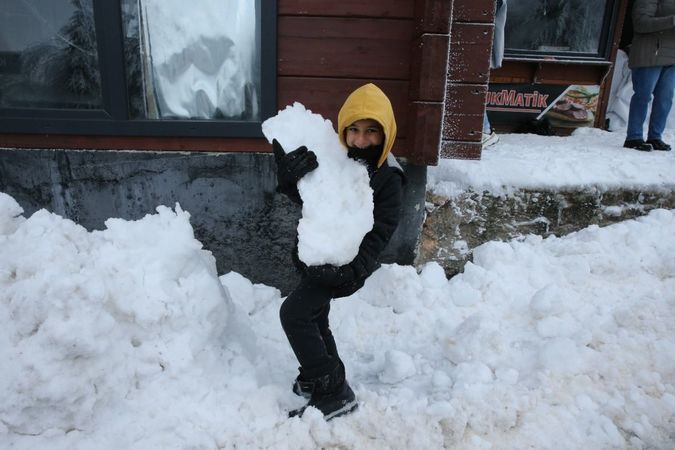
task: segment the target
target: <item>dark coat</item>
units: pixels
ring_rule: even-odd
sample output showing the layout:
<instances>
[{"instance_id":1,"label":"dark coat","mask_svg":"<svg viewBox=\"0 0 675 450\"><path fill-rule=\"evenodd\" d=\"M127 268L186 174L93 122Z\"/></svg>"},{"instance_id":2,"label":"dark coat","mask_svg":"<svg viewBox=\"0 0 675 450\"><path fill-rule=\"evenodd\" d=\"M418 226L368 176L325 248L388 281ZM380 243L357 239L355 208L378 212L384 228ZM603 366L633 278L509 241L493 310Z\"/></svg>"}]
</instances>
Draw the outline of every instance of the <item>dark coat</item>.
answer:
<instances>
[{"instance_id":1,"label":"dark coat","mask_svg":"<svg viewBox=\"0 0 675 450\"><path fill-rule=\"evenodd\" d=\"M636 0L632 13L634 35L629 54L629 68L660 66L666 66L675 64L675 0Z\"/></svg>"},{"instance_id":2,"label":"dark coat","mask_svg":"<svg viewBox=\"0 0 675 450\"><path fill-rule=\"evenodd\" d=\"M403 188L405 181L405 175L396 162L392 163L393 156L383 163L381 167L373 172L371 176L370 185L373 191L373 210L374 224L372 230L365 235L360 246L358 254L350 264L355 271L356 279L365 279L375 270L379 267L379 257L391 238L399 223L401 211Z\"/></svg>"},{"instance_id":3,"label":"dark coat","mask_svg":"<svg viewBox=\"0 0 675 450\"><path fill-rule=\"evenodd\" d=\"M336 288L338 297L350 295L361 287L367 278L380 266L379 257L387 245L398 225L400 219L403 190L406 179L403 171L394 158L390 156L379 169L369 171L370 177L370 185L373 191L373 228L364 237L360 245L358 253L354 259L349 265L354 273L354 280ZM301 204L301 200L296 185L278 186L277 190L285 194L292 200ZM293 260L297 268L303 273L307 266L297 257L297 237L296 245L293 251Z\"/></svg>"}]
</instances>

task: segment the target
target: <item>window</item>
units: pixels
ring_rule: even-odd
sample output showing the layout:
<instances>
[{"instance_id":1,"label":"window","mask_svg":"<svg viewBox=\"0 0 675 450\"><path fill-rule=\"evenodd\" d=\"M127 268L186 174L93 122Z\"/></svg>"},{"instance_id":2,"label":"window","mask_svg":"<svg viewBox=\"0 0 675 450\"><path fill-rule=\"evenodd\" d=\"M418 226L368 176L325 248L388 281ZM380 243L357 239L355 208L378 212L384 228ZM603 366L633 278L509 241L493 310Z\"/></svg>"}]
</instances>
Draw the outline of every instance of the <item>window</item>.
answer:
<instances>
[{"instance_id":1,"label":"window","mask_svg":"<svg viewBox=\"0 0 675 450\"><path fill-rule=\"evenodd\" d=\"M5 3L0 31L0 108L59 108L94 109L103 107L97 49L91 0L71 2L43 0L39 1L10 1Z\"/></svg>"},{"instance_id":2,"label":"window","mask_svg":"<svg viewBox=\"0 0 675 450\"><path fill-rule=\"evenodd\" d=\"M276 111L276 68L275 64L276 2L267 0L100 0L4 0L0 20L0 132L172 136L261 137L260 123Z\"/></svg>"},{"instance_id":3,"label":"window","mask_svg":"<svg viewBox=\"0 0 675 450\"><path fill-rule=\"evenodd\" d=\"M508 2L507 17L505 29L505 55L513 57L556 57L576 59L606 59L609 55L609 40L611 29L615 21L613 16L616 12L616 2L605 0L520 0Z\"/></svg>"}]
</instances>

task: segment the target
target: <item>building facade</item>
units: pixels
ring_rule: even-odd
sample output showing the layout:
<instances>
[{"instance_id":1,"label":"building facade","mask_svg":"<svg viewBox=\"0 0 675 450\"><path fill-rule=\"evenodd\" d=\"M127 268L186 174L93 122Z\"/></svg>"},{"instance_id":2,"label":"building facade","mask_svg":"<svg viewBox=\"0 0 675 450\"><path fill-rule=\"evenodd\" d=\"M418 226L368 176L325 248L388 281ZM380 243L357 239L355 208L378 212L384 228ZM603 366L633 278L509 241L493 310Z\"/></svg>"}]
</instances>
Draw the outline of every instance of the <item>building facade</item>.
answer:
<instances>
[{"instance_id":1,"label":"building facade","mask_svg":"<svg viewBox=\"0 0 675 450\"><path fill-rule=\"evenodd\" d=\"M369 81L379 85L392 101L400 130L393 151L408 173L404 219L386 255L389 262L412 263L424 213L427 166L437 164L440 158L480 158L482 120L486 107L497 129L514 129L515 119L502 120L491 103L503 89L515 103L525 94L512 86L575 85L597 86L596 126L601 122L603 103L626 1L597 0L586 15L568 7L589 2L542 0L509 3L504 67L490 72L489 62L494 26L495 0L378 0L374 1L234 0L199 0L189 3L172 0L5 0L0 15L0 190L14 196L29 215L41 207L70 218L90 229L102 228L107 217L138 219L160 204L172 206L177 202L190 212L197 237L216 255L219 273L236 270L253 281L288 289L295 281L289 254L299 210L275 193L274 164L260 126L266 118L296 101L336 123L338 109L351 90ZM556 12L570 16L569 24L601 11L600 17L573 28L556 29L543 42L529 43L523 3L530 4L534 24ZM566 30L597 40L596 47L567 45L559 34Z\"/></svg>"}]
</instances>

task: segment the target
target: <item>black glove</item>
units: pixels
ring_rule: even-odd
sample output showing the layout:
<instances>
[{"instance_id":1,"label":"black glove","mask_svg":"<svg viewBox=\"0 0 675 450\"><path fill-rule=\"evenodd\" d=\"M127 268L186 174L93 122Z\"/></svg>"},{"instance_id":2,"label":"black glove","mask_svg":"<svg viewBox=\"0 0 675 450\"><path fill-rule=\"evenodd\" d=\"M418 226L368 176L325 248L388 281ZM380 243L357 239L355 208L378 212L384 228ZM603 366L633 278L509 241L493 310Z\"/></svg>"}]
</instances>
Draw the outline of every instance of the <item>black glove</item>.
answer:
<instances>
[{"instance_id":1,"label":"black glove","mask_svg":"<svg viewBox=\"0 0 675 450\"><path fill-rule=\"evenodd\" d=\"M326 264L327 265L315 266L308 266L305 272L308 278L317 283L325 286L334 287L340 286L355 280L355 274L352 268L349 264L337 266Z\"/></svg>"},{"instance_id":2,"label":"black glove","mask_svg":"<svg viewBox=\"0 0 675 450\"><path fill-rule=\"evenodd\" d=\"M277 140L273 138L273 149L277 166L277 173L279 185L282 186L294 185L305 175L318 167L318 164L315 153L302 146L293 151L286 154Z\"/></svg>"}]
</instances>

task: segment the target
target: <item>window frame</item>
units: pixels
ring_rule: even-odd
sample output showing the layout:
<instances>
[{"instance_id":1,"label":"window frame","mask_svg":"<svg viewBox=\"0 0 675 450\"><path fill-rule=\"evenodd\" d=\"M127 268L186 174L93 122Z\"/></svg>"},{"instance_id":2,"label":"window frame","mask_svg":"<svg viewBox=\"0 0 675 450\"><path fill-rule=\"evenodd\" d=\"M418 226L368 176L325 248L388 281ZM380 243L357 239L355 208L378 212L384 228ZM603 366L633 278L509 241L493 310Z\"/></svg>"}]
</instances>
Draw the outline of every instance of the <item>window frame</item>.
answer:
<instances>
[{"instance_id":1,"label":"window frame","mask_svg":"<svg viewBox=\"0 0 675 450\"><path fill-rule=\"evenodd\" d=\"M101 109L0 108L0 133L90 135L169 137L174 136L243 138L262 137L261 123L276 113L276 84L277 0L261 0L260 18L261 66L260 119L252 121L230 120L136 119L129 117L128 98L124 57L121 0L93 0L94 18L96 34L103 106Z\"/></svg>"},{"instance_id":2,"label":"window frame","mask_svg":"<svg viewBox=\"0 0 675 450\"><path fill-rule=\"evenodd\" d=\"M600 33L599 42L599 49L597 53L579 52L564 52L512 49L505 46L504 51L504 59L509 60L557 61L590 62L602 62L607 61L611 58L612 38L615 32L617 16L620 2L611 0L607 0L603 17L603 25Z\"/></svg>"}]
</instances>

